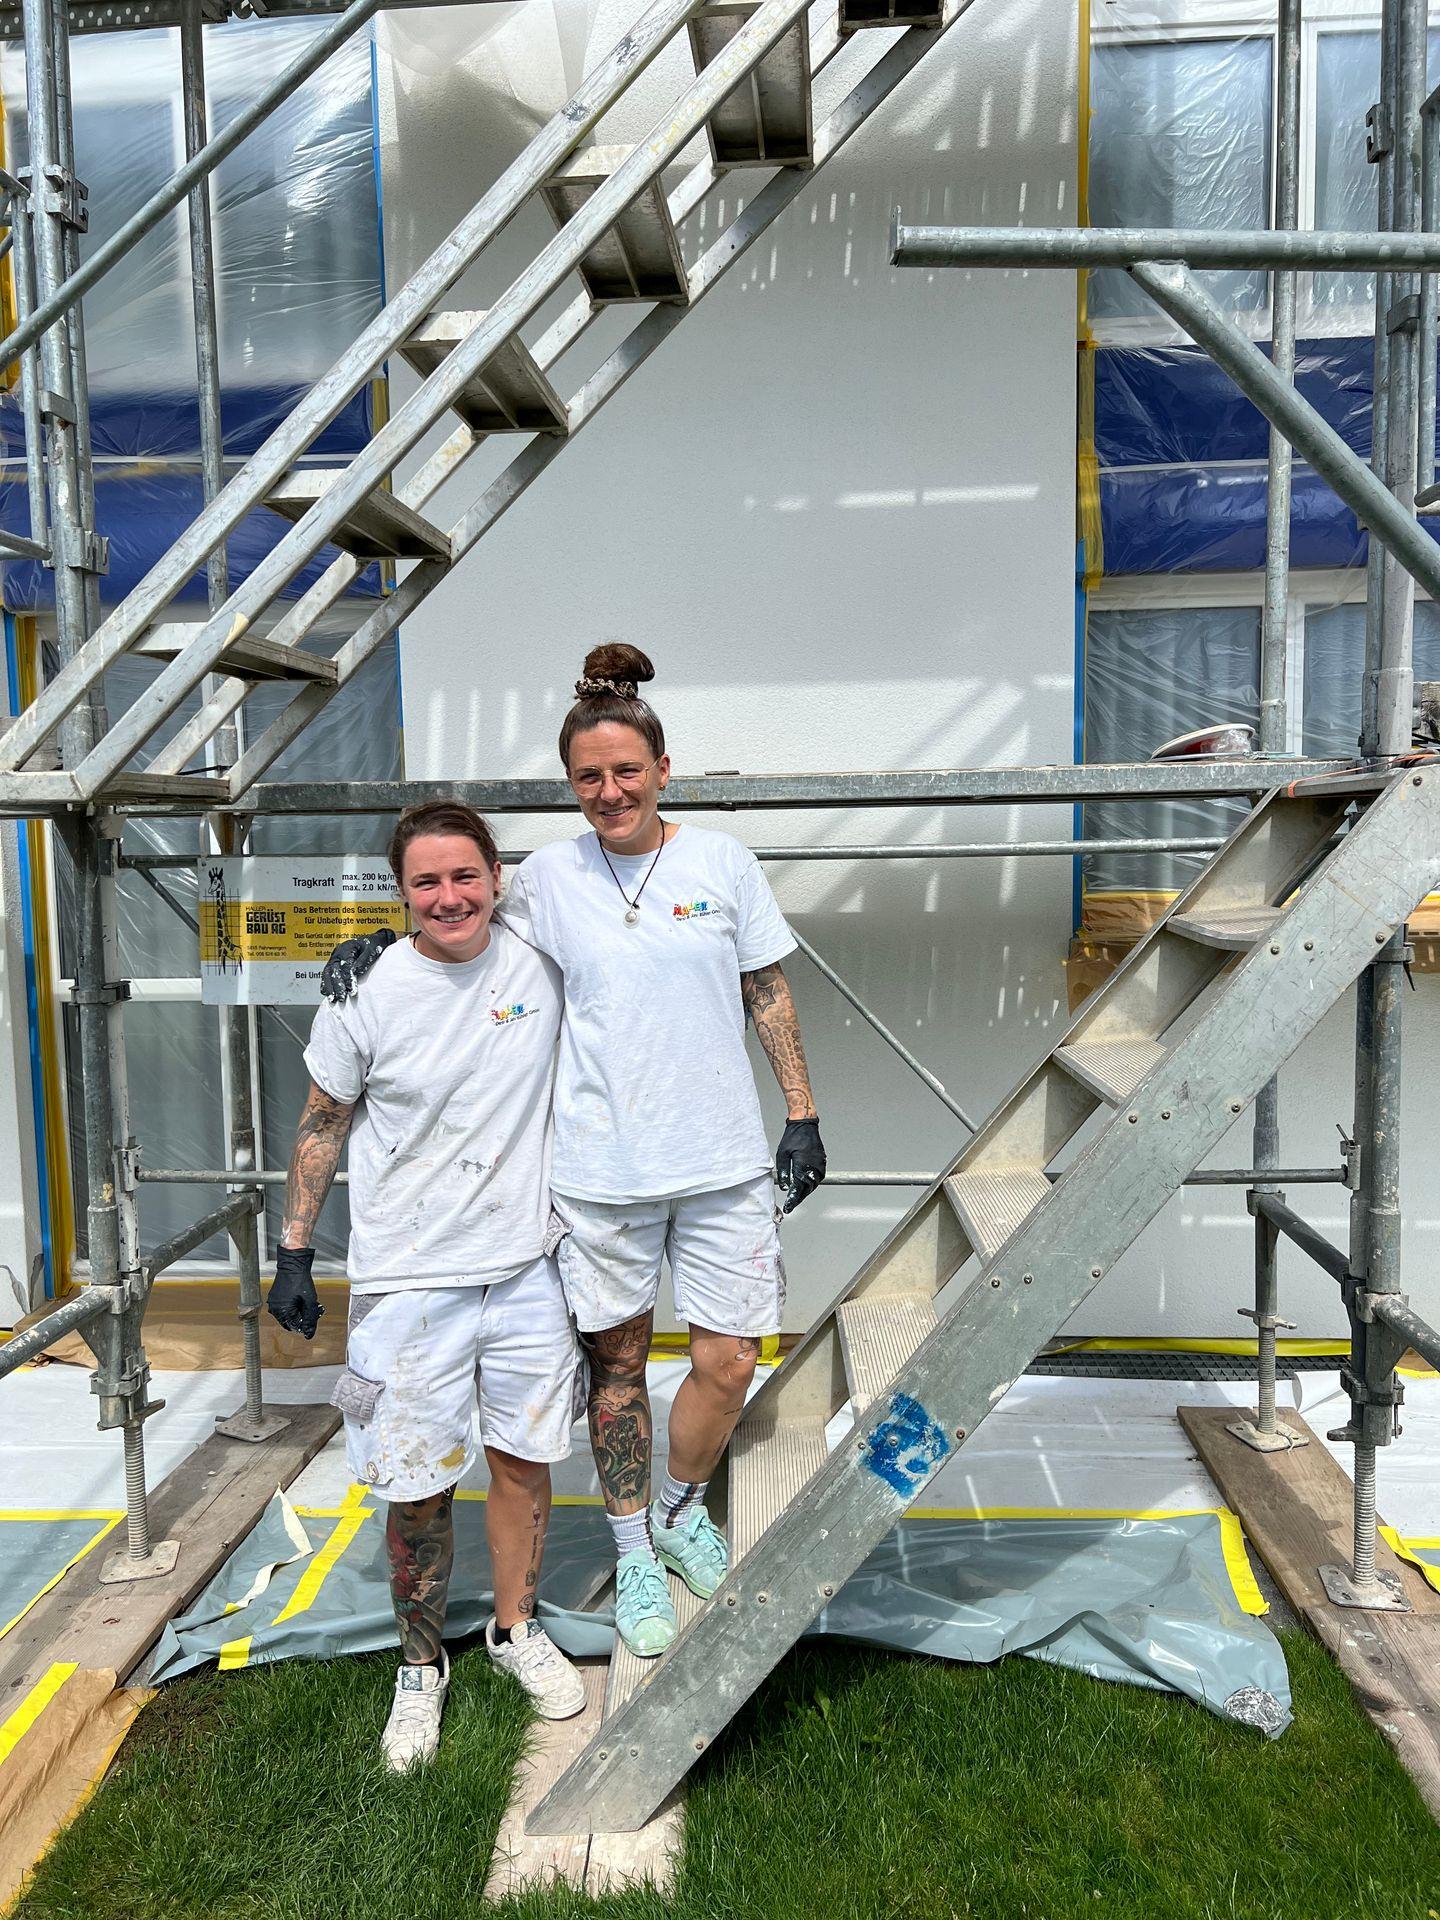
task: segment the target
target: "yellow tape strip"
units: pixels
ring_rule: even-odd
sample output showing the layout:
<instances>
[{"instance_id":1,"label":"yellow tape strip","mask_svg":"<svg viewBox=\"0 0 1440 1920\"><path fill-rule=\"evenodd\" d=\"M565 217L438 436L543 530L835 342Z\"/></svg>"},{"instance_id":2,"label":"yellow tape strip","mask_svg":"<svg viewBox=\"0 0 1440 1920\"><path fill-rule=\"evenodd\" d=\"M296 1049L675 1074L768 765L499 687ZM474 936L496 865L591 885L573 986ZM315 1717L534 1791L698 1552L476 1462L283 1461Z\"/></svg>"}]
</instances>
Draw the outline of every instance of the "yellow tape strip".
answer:
<instances>
[{"instance_id":1,"label":"yellow tape strip","mask_svg":"<svg viewBox=\"0 0 1440 1920\"><path fill-rule=\"evenodd\" d=\"M230 1671L242 1668L247 1664L253 1636L248 1634L242 1637L224 1644L220 1647L217 1664L219 1672Z\"/></svg>"},{"instance_id":2,"label":"yellow tape strip","mask_svg":"<svg viewBox=\"0 0 1440 1920\"><path fill-rule=\"evenodd\" d=\"M376 1510L363 1504L369 1490L357 1486L352 1488L342 1513L324 1546L319 1551L298 1583L289 1600L271 1623L275 1626L306 1611L314 1604L329 1574L349 1547L366 1519Z\"/></svg>"},{"instance_id":3,"label":"yellow tape strip","mask_svg":"<svg viewBox=\"0 0 1440 1920\"><path fill-rule=\"evenodd\" d=\"M77 1662L53 1663L45 1674L27 1694L20 1704L0 1726L0 1764L4 1763L24 1735L77 1669Z\"/></svg>"},{"instance_id":4,"label":"yellow tape strip","mask_svg":"<svg viewBox=\"0 0 1440 1920\"><path fill-rule=\"evenodd\" d=\"M1432 1540L1406 1540L1393 1527L1381 1524L1378 1529L1381 1536L1401 1559L1416 1569L1433 1589L1440 1592L1440 1567L1422 1560L1418 1556L1416 1549L1421 1548L1433 1549L1440 1543Z\"/></svg>"},{"instance_id":5,"label":"yellow tape strip","mask_svg":"<svg viewBox=\"0 0 1440 1920\"><path fill-rule=\"evenodd\" d=\"M118 1525L124 1514L116 1513L105 1516L91 1513L83 1514L69 1514L57 1511L26 1514L0 1513L0 1521L26 1519L39 1521L78 1518L90 1519L103 1518L105 1522L92 1537L21 1607L19 1611L0 1628L0 1638L4 1637L33 1607L37 1602L57 1586L67 1573Z\"/></svg>"}]
</instances>

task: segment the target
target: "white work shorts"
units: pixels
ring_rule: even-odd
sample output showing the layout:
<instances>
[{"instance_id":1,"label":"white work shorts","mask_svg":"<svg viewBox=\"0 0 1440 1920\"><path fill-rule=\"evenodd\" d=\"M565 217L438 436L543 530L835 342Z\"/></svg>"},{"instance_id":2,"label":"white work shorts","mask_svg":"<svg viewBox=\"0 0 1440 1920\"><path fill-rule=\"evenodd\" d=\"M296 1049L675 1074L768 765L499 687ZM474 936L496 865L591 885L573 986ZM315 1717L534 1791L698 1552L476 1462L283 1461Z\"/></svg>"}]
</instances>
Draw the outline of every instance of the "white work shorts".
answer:
<instances>
[{"instance_id":1,"label":"white work shorts","mask_svg":"<svg viewBox=\"0 0 1440 1920\"><path fill-rule=\"evenodd\" d=\"M353 1475L391 1502L423 1500L455 1484L474 1462L479 1443L530 1462L554 1462L569 1456L571 1423L584 1408L583 1360L552 1258L541 1258L507 1279L483 1285L351 1294L346 1366L331 1397L344 1416L348 1462Z\"/></svg>"},{"instance_id":2,"label":"white work shorts","mask_svg":"<svg viewBox=\"0 0 1440 1920\"><path fill-rule=\"evenodd\" d=\"M555 1248L568 1303L581 1334L610 1328L654 1309L663 1255L670 1263L676 1315L681 1321L736 1336L764 1336L780 1331L785 1294L785 1280L772 1176L767 1172L737 1185L692 1195L611 1204L552 1194L552 1207L565 1232Z\"/></svg>"}]
</instances>

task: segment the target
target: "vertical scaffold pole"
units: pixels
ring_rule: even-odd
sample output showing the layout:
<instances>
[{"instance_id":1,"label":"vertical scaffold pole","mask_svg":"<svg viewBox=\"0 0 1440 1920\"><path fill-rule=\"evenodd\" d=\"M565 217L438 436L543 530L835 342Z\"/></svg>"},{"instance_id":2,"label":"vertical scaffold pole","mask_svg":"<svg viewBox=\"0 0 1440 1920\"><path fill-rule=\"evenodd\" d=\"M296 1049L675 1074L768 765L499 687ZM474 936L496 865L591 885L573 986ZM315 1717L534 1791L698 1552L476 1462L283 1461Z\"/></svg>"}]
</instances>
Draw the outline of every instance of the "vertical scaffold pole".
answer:
<instances>
[{"instance_id":1,"label":"vertical scaffold pole","mask_svg":"<svg viewBox=\"0 0 1440 1920\"><path fill-rule=\"evenodd\" d=\"M1351 1221L1351 1277L1346 1286L1353 1348L1342 1378L1351 1399L1351 1419L1339 1435L1355 1444L1353 1567L1327 1566L1319 1571L1335 1605L1391 1610L1409 1606L1397 1576L1377 1569L1376 1451L1395 1435L1401 1392L1394 1370L1404 1344L1372 1316L1370 1297L1400 1290L1401 1227L1400 1204L1401 978L1408 952L1403 928L1389 940L1357 988L1356 1106L1355 1147L1361 1159ZM1419 140L1427 61L1427 22L1425 0L1387 0L1382 17L1382 93L1370 124L1390 149L1381 163L1380 226L1414 232L1420 222ZM1381 760L1401 754L1411 745L1414 578L1383 550L1370 580L1379 587L1367 604L1367 701L1362 745ZM1413 511L1418 443L1420 300L1416 274L1377 275L1377 365L1381 335L1388 342L1383 437L1377 432L1374 461L1391 492Z\"/></svg>"},{"instance_id":2,"label":"vertical scaffold pole","mask_svg":"<svg viewBox=\"0 0 1440 1920\"><path fill-rule=\"evenodd\" d=\"M224 486L223 430L215 262L209 177L199 180L187 195L203 495L207 506ZM246 1214L231 1225L230 1236L237 1267L245 1385L244 1407L234 1415L217 1418L217 1432L252 1442L266 1439L289 1424L284 1418L264 1413L260 1340L261 1293L257 1218ZM223 1062L222 1085L229 1168L252 1172L257 1164L249 1009L225 1006L218 1011ZM187 162L202 150L208 137L201 0L188 0L182 13L180 46L184 132ZM207 605L212 615L223 605L229 590L227 551L223 542L207 559ZM243 829L234 818L213 815L206 824L214 850L226 856L243 850ZM239 759L239 731L233 718L218 730L212 748L218 768L225 771ZM221 678L211 675L202 684L202 698L207 703L221 691Z\"/></svg>"},{"instance_id":3,"label":"vertical scaffold pole","mask_svg":"<svg viewBox=\"0 0 1440 1920\"><path fill-rule=\"evenodd\" d=\"M1260 655L1259 749L1268 759L1283 756L1287 743L1288 601L1293 454L1290 442L1272 426L1268 446L1265 588ZM1297 1431L1276 1421L1276 1358L1278 1329L1292 1325L1278 1318L1278 1228L1254 1208L1254 1195L1282 1191L1274 1182L1257 1182L1250 1197L1255 1237L1254 1308L1238 1310L1253 1321L1257 1332L1257 1406L1254 1420L1238 1419L1228 1430L1257 1451L1278 1451L1304 1442ZM1299 224L1301 0L1279 0L1275 226L1294 231ZM1286 382L1294 381L1296 328L1296 273L1276 270L1272 275L1272 362ZM1252 1165L1258 1170L1280 1165L1278 1076L1263 1087L1255 1100Z\"/></svg>"}]
</instances>

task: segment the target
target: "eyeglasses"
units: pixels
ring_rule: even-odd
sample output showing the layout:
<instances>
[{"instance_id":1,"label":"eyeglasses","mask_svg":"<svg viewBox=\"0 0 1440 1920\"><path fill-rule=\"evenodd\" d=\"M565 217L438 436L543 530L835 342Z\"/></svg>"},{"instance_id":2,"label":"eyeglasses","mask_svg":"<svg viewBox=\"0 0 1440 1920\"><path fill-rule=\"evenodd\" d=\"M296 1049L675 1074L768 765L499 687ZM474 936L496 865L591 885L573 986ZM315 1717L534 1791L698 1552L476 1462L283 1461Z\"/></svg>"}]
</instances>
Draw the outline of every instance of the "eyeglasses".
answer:
<instances>
[{"instance_id":1,"label":"eyeglasses","mask_svg":"<svg viewBox=\"0 0 1440 1920\"><path fill-rule=\"evenodd\" d=\"M649 772L658 762L653 760L645 764L631 763L607 770L584 769L569 776L574 791L583 796L598 794L602 790L608 774L621 789L632 790L643 786Z\"/></svg>"}]
</instances>

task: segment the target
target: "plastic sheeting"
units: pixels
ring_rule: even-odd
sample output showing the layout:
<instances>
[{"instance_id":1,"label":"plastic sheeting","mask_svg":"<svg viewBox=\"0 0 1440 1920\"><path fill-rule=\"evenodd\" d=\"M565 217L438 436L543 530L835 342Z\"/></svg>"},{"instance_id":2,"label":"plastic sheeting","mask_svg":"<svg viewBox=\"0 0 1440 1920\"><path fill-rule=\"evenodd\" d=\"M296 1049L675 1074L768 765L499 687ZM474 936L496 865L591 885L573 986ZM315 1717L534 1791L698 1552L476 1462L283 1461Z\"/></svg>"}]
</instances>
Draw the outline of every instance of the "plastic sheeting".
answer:
<instances>
[{"instance_id":1,"label":"plastic sheeting","mask_svg":"<svg viewBox=\"0 0 1440 1920\"><path fill-rule=\"evenodd\" d=\"M131 1121L144 1166L195 1169L225 1164L219 1016L197 1001L157 1002L134 998L124 1010ZM129 820L123 847L129 855L184 855L188 865L155 872L153 886L134 871L122 872L117 887L122 970L134 980L198 978L198 935L181 915L197 918L197 822L141 818ZM275 761L271 778L396 779L402 774L400 694L397 651L393 640L384 644ZM267 1164L285 1165L308 1085L300 1058L312 1015L304 1009L258 1009L255 1016L261 1078L261 1143ZM327 820L268 818L255 824L255 852L381 851L387 843L390 821L363 815ZM224 1192L205 1185L146 1185L140 1191L141 1246L146 1251L223 1202ZM67 1008L66 1048L80 1252L85 1250L84 1161L74 1016ZM113 723L161 669L161 663L127 655L106 674L105 694ZM254 741L294 694L292 686L278 683L257 687L240 711L245 740ZM322 1215L314 1242L323 1259L343 1261L349 1231L345 1189L336 1187ZM68 861L56 853L62 971L72 975L73 891ZM314 629L307 645L332 654L350 629L339 615ZM190 696L141 758L147 759L195 713L199 695ZM279 1232L282 1192L267 1192L269 1229ZM226 1259L227 1243L216 1238L197 1251L195 1259Z\"/></svg>"},{"instance_id":2,"label":"plastic sheeting","mask_svg":"<svg viewBox=\"0 0 1440 1920\"><path fill-rule=\"evenodd\" d=\"M226 455L236 460L254 449L380 308L382 283L369 37L363 34L341 48L212 174L223 429ZM97 484L97 526L112 541L111 570L101 581L102 597L112 604L130 590L199 510L199 429L187 220L183 206L153 229L87 296L84 304ZM77 169L89 188L90 223L82 259L133 214L184 160L177 31L82 36L72 47ZM320 21L273 22L256 19L205 29L209 127L219 131L325 27ZM13 394L0 407L0 525L28 533L20 418ZM9 166L26 163L24 52L8 45L0 55ZM230 541L232 576L238 582L287 530L284 522L262 510L251 515ZM358 450L371 435L372 397L368 386L349 404L313 450L332 459ZM20 610L51 603L54 583L43 569L8 561L3 578L7 605ZM203 572L181 597L203 598ZM378 575L371 569L359 591L378 592Z\"/></svg>"},{"instance_id":3,"label":"plastic sheeting","mask_svg":"<svg viewBox=\"0 0 1440 1920\"><path fill-rule=\"evenodd\" d=\"M1266 423L1200 349L1172 343L1176 330L1124 273L1109 270L1089 277L1088 313L1096 333L1094 425L1104 569L1109 575L1257 569L1264 557ZM1099 39L1092 54L1089 217L1094 225L1262 229L1270 221L1273 38L1270 33L1173 38L1136 35L1135 39ZM1364 117L1378 90L1379 33L1321 20L1305 47L1308 82L1300 132L1313 154L1313 204L1307 218L1318 228L1358 230L1377 224L1375 171L1366 163ZM1374 280L1364 273L1299 275L1298 387L1356 452L1369 456ZM1297 568L1363 566L1367 546L1351 515L1313 474L1296 472L1291 564ZM1227 313L1251 333L1267 330L1267 276L1231 271L1196 276ZM1440 79L1440 32L1431 32L1430 85ZM1096 27L1109 27L1109 16L1097 10Z\"/></svg>"},{"instance_id":4,"label":"plastic sheeting","mask_svg":"<svg viewBox=\"0 0 1440 1920\"><path fill-rule=\"evenodd\" d=\"M1255 721L1258 715L1259 607L1116 610L1091 608L1087 625L1084 684L1086 759L1093 762L1143 760L1165 741L1202 724L1224 720ZM1244 800L1193 800L1137 801L1116 799L1084 808L1086 837L1212 837L1230 832L1247 811ZM1189 883L1208 855L1109 854L1085 856L1086 891L1173 891Z\"/></svg>"},{"instance_id":5,"label":"plastic sheeting","mask_svg":"<svg viewBox=\"0 0 1440 1920\"><path fill-rule=\"evenodd\" d=\"M1290 1722L1290 1695L1283 1653L1271 1632L1244 1607L1251 1594L1247 1567L1238 1594L1219 1515L1191 1513L1159 1517L911 1518L874 1552L810 1631L937 1657L988 1664L1014 1651L1111 1680L1178 1692L1218 1715L1278 1736ZM223 1668L293 1657L328 1657L398 1644L388 1590L381 1502L368 1505L357 1487L344 1507L326 1516L301 1512L311 1550L297 1559L286 1504L278 1495L260 1523L187 1614L167 1628L152 1669L151 1680L171 1678L216 1659ZM608 1654L613 1640L613 1615L574 1610L614 1550L599 1505L557 1505L552 1514L539 1611L552 1638L573 1656ZM481 1500L462 1494L456 1504L456 1562L447 1629L454 1638L480 1632L492 1610ZM263 1578L263 1591L247 1604L243 1597Z\"/></svg>"}]
</instances>

